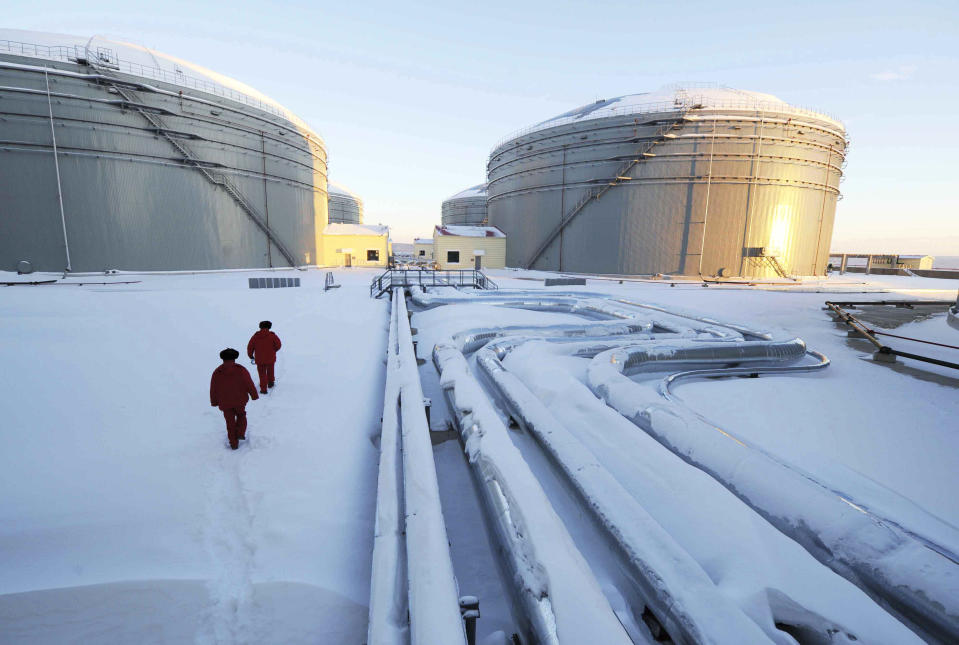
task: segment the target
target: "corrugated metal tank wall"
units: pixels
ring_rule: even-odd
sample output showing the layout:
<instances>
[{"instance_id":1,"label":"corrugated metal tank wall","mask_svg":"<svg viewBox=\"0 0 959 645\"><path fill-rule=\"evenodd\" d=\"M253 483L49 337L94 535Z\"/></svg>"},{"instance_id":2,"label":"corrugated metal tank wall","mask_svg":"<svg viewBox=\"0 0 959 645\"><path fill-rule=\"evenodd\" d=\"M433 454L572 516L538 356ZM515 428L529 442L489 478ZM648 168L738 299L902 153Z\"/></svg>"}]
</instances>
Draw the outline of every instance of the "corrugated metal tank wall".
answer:
<instances>
[{"instance_id":1,"label":"corrugated metal tank wall","mask_svg":"<svg viewBox=\"0 0 959 645\"><path fill-rule=\"evenodd\" d=\"M215 186L137 111L119 103L121 96L108 85L68 74L96 74L85 65L0 54L0 61L30 68L0 67L0 176L4 177L0 191L0 269L14 270L19 260L29 260L37 270L59 271L65 268L64 238L59 210L44 67L69 72L48 74L67 234L73 271L128 270L186 270L287 266L288 261L223 186ZM148 85L170 91L172 95L136 88L131 95L161 117L164 126L175 134L215 176L228 175L244 199L262 214L276 237L289 249L297 265L317 262L316 238L327 222L326 178L327 156L322 141L280 116L202 92L148 79ZM138 82L137 77L116 73L112 77Z\"/></svg>"},{"instance_id":2,"label":"corrugated metal tank wall","mask_svg":"<svg viewBox=\"0 0 959 645\"><path fill-rule=\"evenodd\" d=\"M768 256L773 256L790 275L817 275L825 272L846 142L844 131L832 121L766 112L698 108L683 113L670 111L584 120L523 134L495 148L489 159L489 222L508 234L507 266L526 266L541 245L591 189L615 182L599 199L591 199L540 254L530 268L610 274L658 274L774 276L778 273ZM628 172L628 179L615 177L631 158L643 159ZM639 157L647 148L653 155Z\"/></svg>"},{"instance_id":3,"label":"corrugated metal tank wall","mask_svg":"<svg viewBox=\"0 0 959 645\"><path fill-rule=\"evenodd\" d=\"M486 226L487 222L487 196L485 184L480 184L455 195L444 201L441 208L441 224L446 225Z\"/></svg>"},{"instance_id":4,"label":"corrugated metal tank wall","mask_svg":"<svg viewBox=\"0 0 959 645\"><path fill-rule=\"evenodd\" d=\"M335 191L332 187L329 193L329 223L340 223L363 224L363 204L361 200L349 194Z\"/></svg>"}]
</instances>

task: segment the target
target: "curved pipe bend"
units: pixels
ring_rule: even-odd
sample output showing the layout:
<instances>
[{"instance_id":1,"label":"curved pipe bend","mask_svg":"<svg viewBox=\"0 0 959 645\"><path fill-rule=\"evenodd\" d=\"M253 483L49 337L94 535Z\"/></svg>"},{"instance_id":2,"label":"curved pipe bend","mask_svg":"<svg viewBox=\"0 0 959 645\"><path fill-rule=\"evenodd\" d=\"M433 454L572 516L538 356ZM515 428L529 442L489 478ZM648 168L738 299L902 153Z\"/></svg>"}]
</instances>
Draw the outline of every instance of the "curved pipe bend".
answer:
<instances>
[{"instance_id":1,"label":"curved pipe bend","mask_svg":"<svg viewBox=\"0 0 959 645\"><path fill-rule=\"evenodd\" d=\"M722 322L688 312L672 311L657 305L637 302L606 293L592 292L545 292L541 290L501 290L494 292L479 292L467 295L460 294L439 296L427 293L422 287L414 286L409 289L413 301L419 306L426 308L449 304L483 303L488 305L563 312L584 315L588 314L605 318L625 320L635 318L637 313L624 310L616 304L636 309L649 310L701 323L697 329L721 338L744 338L748 340L770 340L774 337L770 333L731 323ZM666 327L675 326L675 323L660 322Z\"/></svg>"},{"instance_id":2,"label":"curved pipe bend","mask_svg":"<svg viewBox=\"0 0 959 645\"><path fill-rule=\"evenodd\" d=\"M729 364L775 361L793 361L802 358L806 351L805 343L799 337L786 341L770 341L703 343L694 344L689 342L672 346L656 345L652 346L644 345L616 349L597 356L592 360L599 361L607 360L618 371L626 376L638 373L648 368L666 369L674 365Z\"/></svg>"},{"instance_id":3,"label":"curved pipe bend","mask_svg":"<svg viewBox=\"0 0 959 645\"><path fill-rule=\"evenodd\" d=\"M504 367L500 359L516 346L533 339L513 337L487 344L476 353L477 366L491 384L510 415L537 440L571 486L578 493L609 541L622 555L624 565L640 591L641 601L678 645L773 642L735 604L721 594L703 569L596 459L590 450L569 432L519 378Z\"/></svg>"},{"instance_id":4,"label":"curved pipe bend","mask_svg":"<svg viewBox=\"0 0 959 645\"><path fill-rule=\"evenodd\" d=\"M657 357L655 348L633 347L610 350L594 357L587 370L587 383L593 393L687 463L707 473L787 536L800 544L816 559L866 592L871 598L924 638L937 642L959 642L959 598L954 589L959 576L959 564L943 548L854 503L856 496L845 494L739 438L677 402L667 389L674 380L696 376L742 375L764 369L793 370L787 367L758 366L685 371L671 376L659 386L667 400L652 398L649 390L628 378L646 366L756 363L799 360L807 352L801 340L779 342L715 344L711 347L678 347ZM828 364L821 354L819 365L794 366L798 370L817 369Z\"/></svg>"}]
</instances>

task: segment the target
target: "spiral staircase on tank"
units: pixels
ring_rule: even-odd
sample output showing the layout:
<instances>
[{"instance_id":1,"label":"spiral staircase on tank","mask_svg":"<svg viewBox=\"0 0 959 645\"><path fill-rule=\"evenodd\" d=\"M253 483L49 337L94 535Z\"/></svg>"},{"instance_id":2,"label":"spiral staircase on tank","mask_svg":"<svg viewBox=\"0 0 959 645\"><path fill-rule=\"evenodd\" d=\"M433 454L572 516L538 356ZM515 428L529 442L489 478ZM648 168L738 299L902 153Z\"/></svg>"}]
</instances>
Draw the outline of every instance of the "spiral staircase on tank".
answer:
<instances>
[{"instance_id":1,"label":"spiral staircase on tank","mask_svg":"<svg viewBox=\"0 0 959 645\"><path fill-rule=\"evenodd\" d=\"M182 162L196 169L213 185L222 187L241 209L267 237L269 241L278 249L291 267L298 267L294 256L254 205L247 200L236 185L225 174L213 173L211 169L221 165L202 161L180 138L198 138L188 133L178 132L167 127L160 118L160 114L173 114L168 111L146 105L133 89L150 89L142 84L127 81L114 77L108 65L98 64L91 60L83 61L98 73L95 82L102 82L114 90L123 100L118 102L121 108L134 110L150 123L154 132L172 145L183 156Z\"/></svg>"},{"instance_id":2,"label":"spiral staircase on tank","mask_svg":"<svg viewBox=\"0 0 959 645\"><path fill-rule=\"evenodd\" d=\"M583 197L566 213L558 224L544 239L523 265L523 269L531 269L535 263L552 243L579 214L594 200L598 201L604 194L614 187L627 183L634 178L628 175L635 167L656 156L652 151L658 146L676 137L674 130L678 130L692 107L685 109L676 117L665 122L649 140L645 141L636 154L621 165L617 170L614 176L600 185L591 187Z\"/></svg>"}]
</instances>

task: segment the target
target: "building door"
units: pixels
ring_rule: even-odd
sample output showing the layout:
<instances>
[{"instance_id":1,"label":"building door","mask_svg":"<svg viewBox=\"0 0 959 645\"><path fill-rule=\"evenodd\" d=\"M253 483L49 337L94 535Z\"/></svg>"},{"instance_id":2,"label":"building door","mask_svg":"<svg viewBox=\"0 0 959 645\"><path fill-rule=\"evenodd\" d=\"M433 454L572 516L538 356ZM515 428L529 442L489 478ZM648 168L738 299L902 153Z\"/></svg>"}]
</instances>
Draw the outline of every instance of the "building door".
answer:
<instances>
[{"instance_id":1,"label":"building door","mask_svg":"<svg viewBox=\"0 0 959 645\"><path fill-rule=\"evenodd\" d=\"M481 270L482 266L482 256L480 255L475 255L474 258L474 268L477 270Z\"/></svg>"},{"instance_id":2,"label":"building door","mask_svg":"<svg viewBox=\"0 0 959 645\"><path fill-rule=\"evenodd\" d=\"M344 266L348 268L352 266L352 256L350 253L346 253L345 255L344 253Z\"/></svg>"}]
</instances>

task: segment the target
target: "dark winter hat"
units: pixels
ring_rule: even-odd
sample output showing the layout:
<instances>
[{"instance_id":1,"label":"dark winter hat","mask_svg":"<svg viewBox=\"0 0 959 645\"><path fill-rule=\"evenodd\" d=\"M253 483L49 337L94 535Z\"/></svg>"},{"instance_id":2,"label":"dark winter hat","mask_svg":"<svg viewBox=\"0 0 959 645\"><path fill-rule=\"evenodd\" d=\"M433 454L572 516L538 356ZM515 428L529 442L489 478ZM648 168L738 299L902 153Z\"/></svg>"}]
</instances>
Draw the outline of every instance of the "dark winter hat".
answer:
<instances>
[{"instance_id":1,"label":"dark winter hat","mask_svg":"<svg viewBox=\"0 0 959 645\"><path fill-rule=\"evenodd\" d=\"M227 348L222 350L219 355L221 359L226 360L236 360L239 356L239 352L235 349L231 348Z\"/></svg>"},{"instance_id":2,"label":"dark winter hat","mask_svg":"<svg viewBox=\"0 0 959 645\"><path fill-rule=\"evenodd\" d=\"M272 321L261 321L259 324L259 328L262 329L271 329L272 325Z\"/></svg>"}]
</instances>

